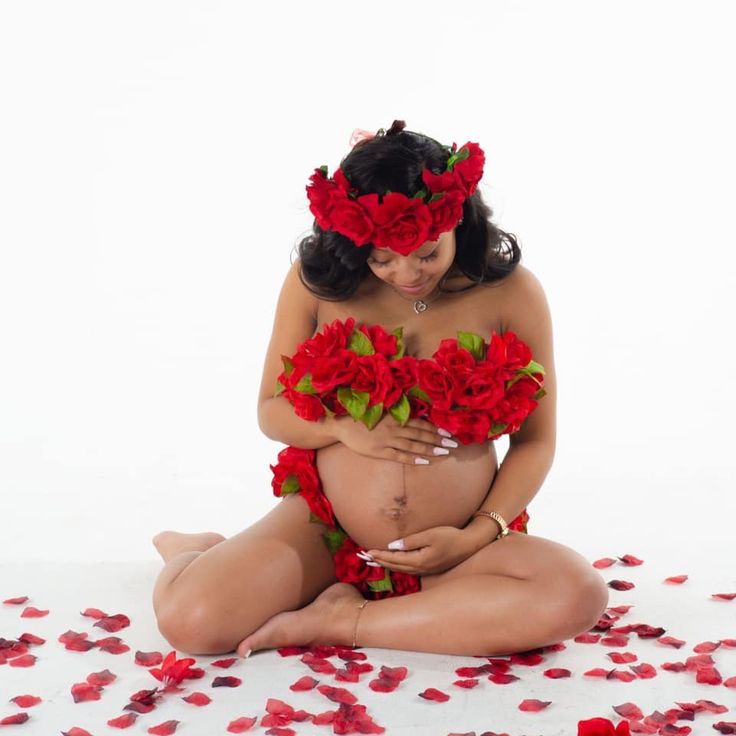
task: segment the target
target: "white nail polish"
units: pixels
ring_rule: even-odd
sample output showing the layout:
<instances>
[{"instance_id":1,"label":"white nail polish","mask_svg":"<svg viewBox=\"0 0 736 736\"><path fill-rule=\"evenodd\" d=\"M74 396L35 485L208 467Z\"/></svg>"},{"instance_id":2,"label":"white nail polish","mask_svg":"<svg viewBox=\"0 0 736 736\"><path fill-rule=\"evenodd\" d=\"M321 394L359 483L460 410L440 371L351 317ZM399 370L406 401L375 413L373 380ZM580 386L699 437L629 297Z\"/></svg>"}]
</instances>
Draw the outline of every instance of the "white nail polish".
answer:
<instances>
[{"instance_id":1,"label":"white nail polish","mask_svg":"<svg viewBox=\"0 0 736 736\"><path fill-rule=\"evenodd\" d=\"M405 543L403 539L399 539L391 542L387 545L388 549L393 550L405 550Z\"/></svg>"},{"instance_id":2,"label":"white nail polish","mask_svg":"<svg viewBox=\"0 0 736 736\"><path fill-rule=\"evenodd\" d=\"M249 649L242 655L241 655L243 659L247 659L253 650Z\"/></svg>"},{"instance_id":3,"label":"white nail polish","mask_svg":"<svg viewBox=\"0 0 736 736\"><path fill-rule=\"evenodd\" d=\"M439 429L437 430L439 434L445 437L450 437L452 436L451 433L441 428L437 428Z\"/></svg>"},{"instance_id":4,"label":"white nail polish","mask_svg":"<svg viewBox=\"0 0 736 736\"><path fill-rule=\"evenodd\" d=\"M442 439L441 443L444 447L457 448L459 444L455 441L450 439Z\"/></svg>"},{"instance_id":5,"label":"white nail polish","mask_svg":"<svg viewBox=\"0 0 736 736\"><path fill-rule=\"evenodd\" d=\"M421 457L416 457L415 460L415 464L429 464L429 460L425 458Z\"/></svg>"},{"instance_id":6,"label":"white nail polish","mask_svg":"<svg viewBox=\"0 0 736 736\"><path fill-rule=\"evenodd\" d=\"M432 452L436 455L445 455L449 454L449 449L448 449L444 447L434 447Z\"/></svg>"},{"instance_id":7,"label":"white nail polish","mask_svg":"<svg viewBox=\"0 0 736 736\"><path fill-rule=\"evenodd\" d=\"M377 567L381 567L382 566L378 563L374 562L366 562L366 565L369 566Z\"/></svg>"},{"instance_id":8,"label":"white nail polish","mask_svg":"<svg viewBox=\"0 0 736 736\"><path fill-rule=\"evenodd\" d=\"M366 552L363 552L359 551L354 554L360 558L367 561L374 561L374 559L371 555Z\"/></svg>"}]
</instances>

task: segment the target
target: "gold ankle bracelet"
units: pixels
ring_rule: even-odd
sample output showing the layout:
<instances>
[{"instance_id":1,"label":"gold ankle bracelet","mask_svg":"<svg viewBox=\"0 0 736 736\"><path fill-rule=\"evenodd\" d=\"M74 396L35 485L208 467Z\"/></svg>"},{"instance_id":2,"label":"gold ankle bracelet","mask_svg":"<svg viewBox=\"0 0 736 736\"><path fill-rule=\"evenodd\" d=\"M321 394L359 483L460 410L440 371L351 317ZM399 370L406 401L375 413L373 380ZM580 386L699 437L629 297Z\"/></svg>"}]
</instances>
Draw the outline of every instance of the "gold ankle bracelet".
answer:
<instances>
[{"instance_id":1,"label":"gold ankle bracelet","mask_svg":"<svg viewBox=\"0 0 736 736\"><path fill-rule=\"evenodd\" d=\"M358 624L362 610L370 602L366 598L358 607L358 614L356 618L353 635L352 648L356 648L357 644L357 636Z\"/></svg>"}]
</instances>

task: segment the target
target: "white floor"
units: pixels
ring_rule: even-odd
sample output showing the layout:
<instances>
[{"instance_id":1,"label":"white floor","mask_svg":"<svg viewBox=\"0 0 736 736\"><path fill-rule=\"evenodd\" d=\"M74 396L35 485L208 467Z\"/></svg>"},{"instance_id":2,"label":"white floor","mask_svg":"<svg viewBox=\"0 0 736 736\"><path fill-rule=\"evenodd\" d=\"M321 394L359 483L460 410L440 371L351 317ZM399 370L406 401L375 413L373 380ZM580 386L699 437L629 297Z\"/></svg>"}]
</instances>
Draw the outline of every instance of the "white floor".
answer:
<instances>
[{"instance_id":1,"label":"white floor","mask_svg":"<svg viewBox=\"0 0 736 736\"><path fill-rule=\"evenodd\" d=\"M347 687L387 734L425 734L429 736L490 731L518 736L576 734L578 720L600 716L619 722L620 718L611 707L632 701L646 714L677 707L676 703L707 699L730 708L725 714L698 713L693 722L677 721L677 727L690 726L692 734L714 734L712 723L736 720L736 688L696 683L694 672L673 673L660 668L663 662L685 661L699 642L736 638L736 601L714 600L710 594L736 592L733 570L724 568L725 560L707 561L694 553L688 570L686 551L675 569L662 548L659 555L638 550L601 550L587 559L633 554L645 560L643 565L631 567L619 563L600 571L606 581L618 578L636 583L630 591L611 590L610 605L634 605L618 624L644 623L665 628L666 634L687 641L680 650L632 634L625 648L566 641L566 650L545 654L545 662L535 666L514 665L510 671L522 679L502 686L482 678L478 687L467 691L454 685L456 667L482 664L485 660L374 649L364 650L377 672L382 664L407 666L410 674L393 694L377 693L368 688L371 672L355 684L336 682L333 676L314 673L296 657L283 658L275 652L260 653L225 670L210 666L217 657L196 657L206 673L203 679L186 681L183 693L168 694L154 712L140 716L128 733L140 733L169 719L179 720L177 733L201 736L227 733L227 724L240 716L258 717L258 723L248 733L266 733L260 722L268 698L277 698L315 714L338 707L316 691L292 692L288 686L304 675L313 675L320 683ZM124 713L123 707L134 692L156 686L157 681L133 659L136 651L171 651L156 628L149 595L161 563L149 562L50 563L0 563L0 599L29 595L25 605L0 604L0 635L9 641L27 632L45 638L47 643L29 648L38 659L31 668L0 666L0 719L22 710L9 700L18 695L38 695L44 702L27 709L30 719L7 732L49 736L78 726L94 736L118 732L105 722ZM67 630L87 632L92 640L108 635L79 613L89 607L130 616L131 626L116 633L131 649L117 656L94 649L84 653L66 650L57 638ZM628 665L614 665L606 653L629 651L656 668L656 678L626 682L583 676L593 667L628 669ZM103 690L99 701L74 703L69 689L90 674L108 669L118 678ZM736 675L736 649L722 646L711 654L724 681ZM298 734L330 734L333 727L303 722L288 724ZM436 704L417 695L430 686L450 694L450 701ZM180 697L194 691L206 692L213 701L201 708L182 701ZM522 712L517 707L526 697L552 702L541 712ZM233 675L243 679L239 688L211 687L214 676ZM543 676L544 670L554 667L570 669L572 677L556 680ZM20 618L26 604L50 611L44 618ZM663 584L664 577L687 573L690 579L682 585Z\"/></svg>"}]
</instances>

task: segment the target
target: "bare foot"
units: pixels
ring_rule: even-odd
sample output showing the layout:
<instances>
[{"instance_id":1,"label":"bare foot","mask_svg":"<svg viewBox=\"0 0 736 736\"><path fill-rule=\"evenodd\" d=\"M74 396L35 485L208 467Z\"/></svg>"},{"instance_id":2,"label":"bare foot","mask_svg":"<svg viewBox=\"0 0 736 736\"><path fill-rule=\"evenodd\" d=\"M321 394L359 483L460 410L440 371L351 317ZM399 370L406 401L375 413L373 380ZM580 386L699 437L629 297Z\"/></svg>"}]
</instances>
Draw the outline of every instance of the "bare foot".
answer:
<instances>
[{"instance_id":1,"label":"bare foot","mask_svg":"<svg viewBox=\"0 0 736 736\"><path fill-rule=\"evenodd\" d=\"M272 617L254 632L239 643L237 653L241 656L245 656L246 652L292 645L307 645L326 644L351 646L355 622L358 615L358 606L364 599L353 585L342 583L335 583L326 589L311 603L299 610L283 612Z\"/></svg>"},{"instance_id":2,"label":"bare foot","mask_svg":"<svg viewBox=\"0 0 736 736\"><path fill-rule=\"evenodd\" d=\"M164 561L168 562L171 558L185 551L204 551L225 540L223 535L211 532L197 533L181 533L167 530L154 535L152 541Z\"/></svg>"}]
</instances>

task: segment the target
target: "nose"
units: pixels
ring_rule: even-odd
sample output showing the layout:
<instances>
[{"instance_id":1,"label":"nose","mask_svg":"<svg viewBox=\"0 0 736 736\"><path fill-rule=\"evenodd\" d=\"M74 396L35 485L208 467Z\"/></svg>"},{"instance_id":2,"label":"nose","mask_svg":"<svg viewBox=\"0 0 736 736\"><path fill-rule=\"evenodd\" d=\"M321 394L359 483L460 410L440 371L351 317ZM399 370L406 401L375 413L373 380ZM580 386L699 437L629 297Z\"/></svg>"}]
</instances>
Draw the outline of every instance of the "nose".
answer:
<instances>
[{"instance_id":1,"label":"nose","mask_svg":"<svg viewBox=\"0 0 736 736\"><path fill-rule=\"evenodd\" d=\"M396 267L394 273L394 282L402 286L410 286L417 285L423 281L423 276L420 269L407 258L403 258Z\"/></svg>"}]
</instances>

